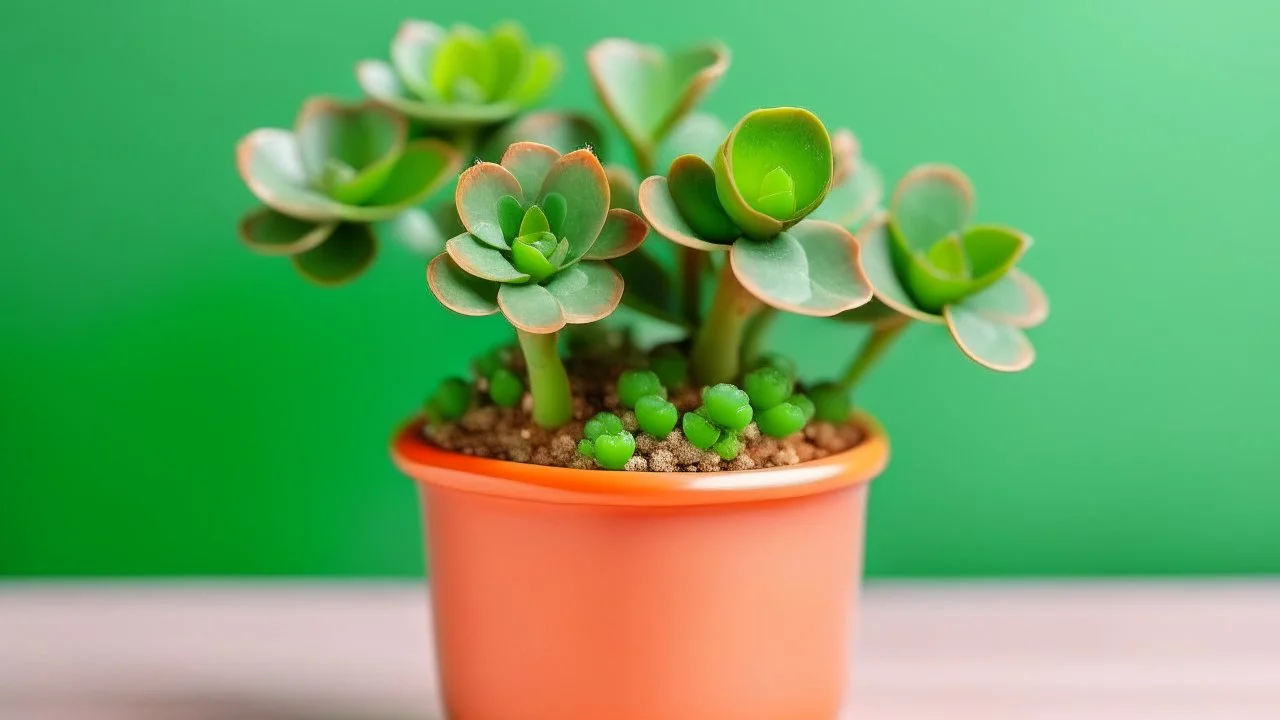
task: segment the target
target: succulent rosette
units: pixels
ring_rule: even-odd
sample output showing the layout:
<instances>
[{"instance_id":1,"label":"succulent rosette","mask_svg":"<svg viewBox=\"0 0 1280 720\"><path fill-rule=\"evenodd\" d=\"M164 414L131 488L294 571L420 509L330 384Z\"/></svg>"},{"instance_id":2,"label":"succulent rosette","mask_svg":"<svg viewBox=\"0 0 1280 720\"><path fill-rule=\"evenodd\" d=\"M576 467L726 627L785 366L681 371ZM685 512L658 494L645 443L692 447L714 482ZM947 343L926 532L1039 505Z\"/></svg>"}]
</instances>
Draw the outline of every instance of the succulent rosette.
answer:
<instances>
[{"instance_id":1,"label":"succulent rosette","mask_svg":"<svg viewBox=\"0 0 1280 720\"><path fill-rule=\"evenodd\" d=\"M480 162L462 173L455 196L458 215L466 231L448 241L445 252L429 264L427 281L441 303L462 315L487 315L501 312L513 326L529 334L555 333L567 323L590 323L609 315L617 307L625 287L621 275L606 261L626 255L640 245L648 229L642 218L627 210L610 208L610 187L604 169L593 153L585 149L563 155L546 145L519 142L510 146L499 164Z\"/></svg>"},{"instance_id":2,"label":"succulent rosette","mask_svg":"<svg viewBox=\"0 0 1280 720\"><path fill-rule=\"evenodd\" d=\"M912 170L896 187L888 213L870 221L860 234L863 267L879 301L905 317L946 326L960 349L974 361L991 369L1009 372L1025 369L1034 361L1034 349L1023 331L1045 321L1049 302L1037 282L1014 266L1031 245L1031 237L1020 231L1000 225L971 225L975 196L970 181L960 170L944 165L925 165Z\"/></svg>"},{"instance_id":3,"label":"succulent rosette","mask_svg":"<svg viewBox=\"0 0 1280 720\"><path fill-rule=\"evenodd\" d=\"M402 116L370 103L351 104L320 97L304 104L292 129L257 129L241 140L236 151L237 168L248 188L266 206L250 213L240 223L240 236L250 248L263 254L292 256L296 267L308 278L323 284L336 284L351 279L369 265L376 253L376 239L370 223L397 218L447 183L456 173L462 161L456 150L438 139L409 140L407 122Z\"/></svg>"},{"instance_id":4,"label":"succulent rosette","mask_svg":"<svg viewBox=\"0 0 1280 720\"><path fill-rule=\"evenodd\" d=\"M461 23L447 30L433 23L410 19L401 25L391 44L390 61L364 60L357 65L356 73L359 84L373 100L433 127L448 128L486 125L504 122L541 98L557 80L562 65L558 51L549 47L531 47L521 27L513 23L500 24L487 33Z\"/></svg>"},{"instance_id":5,"label":"succulent rosette","mask_svg":"<svg viewBox=\"0 0 1280 720\"><path fill-rule=\"evenodd\" d=\"M650 177L640 185L639 202L643 215L656 232L680 245L709 252L729 251L729 267L739 283L763 303L786 311L815 316L829 316L868 303L872 294L859 266L857 243L848 231L832 222L805 218L821 205L832 183L834 160L831 139L816 115L799 108L775 108L750 112L732 129L715 154L714 167L701 157L689 153L675 159L665 176Z\"/></svg>"}]
</instances>

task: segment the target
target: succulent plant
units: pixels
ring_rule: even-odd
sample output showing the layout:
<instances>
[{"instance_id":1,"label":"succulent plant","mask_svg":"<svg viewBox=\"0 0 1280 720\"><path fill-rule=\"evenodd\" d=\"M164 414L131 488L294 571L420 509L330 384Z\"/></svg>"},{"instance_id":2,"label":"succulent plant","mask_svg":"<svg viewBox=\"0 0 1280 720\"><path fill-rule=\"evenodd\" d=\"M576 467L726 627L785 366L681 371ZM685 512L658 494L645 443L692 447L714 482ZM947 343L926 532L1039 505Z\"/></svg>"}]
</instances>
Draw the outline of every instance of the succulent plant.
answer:
<instances>
[{"instance_id":1,"label":"succulent plant","mask_svg":"<svg viewBox=\"0 0 1280 720\"><path fill-rule=\"evenodd\" d=\"M620 419L614 414L603 412L598 414L584 425L584 438L578 442L578 450L581 455L594 459L600 467L610 470L622 470L634 454L635 448L634 436L624 428Z\"/></svg>"},{"instance_id":2,"label":"succulent plant","mask_svg":"<svg viewBox=\"0 0 1280 720\"><path fill-rule=\"evenodd\" d=\"M633 150L642 174L653 172L657 148L665 137L715 84L728 68L730 58L727 48L718 43L708 43L668 53L659 48L617 38L600 41L587 51L587 63L598 98L620 129Z\"/></svg>"},{"instance_id":3,"label":"succulent plant","mask_svg":"<svg viewBox=\"0 0 1280 720\"><path fill-rule=\"evenodd\" d=\"M852 411L852 406L849 389L840 383L829 382L820 384L811 388L806 395L814 407L814 418L823 422L840 423L847 421Z\"/></svg>"},{"instance_id":4,"label":"succulent plant","mask_svg":"<svg viewBox=\"0 0 1280 720\"><path fill-rule=\"evenodd\" d=\"M667 395L667 391L661 382L657 374L648 370L629 370L621 373L617 386L620 403L629 409L635 409L638 401L643 397L651 395L656 395L664 399Z\"/></svg>"},{"instance_id":5,"label":"succulent plant","mask_svg":"<svg viewBox=\"0 0 1280 720\"><path fill-rule=\"evenodd\" d=\"M688 359L678 348L672 345L663 345L654 349L649 355L649 367L658 377L662 385L669 388L678 388L684 386L688 380Z\"/></svg>"},{"instance_id":6,"label":"succulent plant","mask_svg":"<svg viewBox=\"0 0 1280 720\"><path fill-rule=\"evenodd\" d=\"M455 421L461 418L471 406L474 393L474 388L472 384L461 378L446 378L437 388L425 405L424 414L430 423L435 424Z\"/></svg>"},{"instance_id":7,"label":"succulent plant","mask_svg":"<svg viewBox=\"0 0 1280 720\"><path fill-rule=\"evenodd\" d=\"M829 316L863 305L871 299L871 291L859 266L858 245L848 230L828 221L804 220L824 199L832 182L834 162L830 136L814 114L799 108L776 108L751 112L734 127L716 153L714 168L697 155L683 155L673 162L666 177L649 177L640 186L639 203L643 214L655 231L676 243L695 250L729 252L712 307L694 343L694 373L702 383L724 382L736 376L744 326L760 304L805 315Z\"/></svg>"},{"instance_id":8,"label":"succulent plant","mask_svg":"<svg viewBox=\"0 0 1280 720\"><path fill-rule=\"evenodd\" d=\"M377 102L433 127L452 128L500 123L516 115L520 110L538 101L558 78L562 66L559 54L550 47L531 47L521 27L513 23L500 24L487 33L461 23L447 30L436 24L418 20L407 20L401 25L390 46L391 63L368 59L357 64L356 76L363 90Z\"/></svg>"},{"instance_id":9,"label":"succulent plant","mask_svg":"<svg viewBox=\"0 0 1280 720\"><path fill-rule=\"evenodd\" d=\"M569 419L568 383L555 346L555 334L567 323L590 323L604 318L618 306L624 287L622 276L605 261L631 252L643 241L648 229L642 218L629 211L609 208L610 190L602 165L588 149L562 155L546 145L519 142L508 149L500 164L480 162L463 172L455 194L459 216L467 231L446 243L446 253L435 258L428 267L428 282L434 294L446 307L465 315L487 315L501 312L517 331L529 368L535 420L545 427L556 427Z\"/></svg>"},{"instance_id":10,"label":"succulent plant","mask_svg":"<svg viewBox=\"0 0 1280 720\"><path fill-rule=\"evenodd\" d=\"M640 429L660 440L666 438L675 427L679 419L679 413L675 405L667 400L663 394L649 394L639 398L635 405L634 410Z\"/></svg>"},{"instance_id":11,"label":"succulent plant","mask_svg":"<svg viewBox=\"0 0 1280 720\"><path fill-rule=\"evenodd\" d=\"M338 284L354 278L372 262L376 252L376 239L370 223L395 218L430 196L456 173L461 161L457 151L438 139L409 140L406 119L370 103L352 104L321 98L308 101L299 113L293 130L257 129L241 140L236 151L237 167L246 185L265 206L251 213L240 222L240 236L250 248L262 254L292 256L296 268L306 277L321 284Z\"/></svg>"},{"instance_id":12,"label":"succulent plant","mask_svg":"<svg viewBox=\"0 0 1280 720\"><path fill-rule=\"evenodd\" d=\"M702 395L703 404L695 410L684 414L682 422L683 431L689 442L699 449L716 451L725 460L733 460L740 451L741 445L738 436L753 420L753 411L748 394L741 389L729 383L721 383L704 389Z\"/></svg>"},{"instance_id":13,"label":"succulent plant","mask_svg":"<svg viewBox=\"0 0 1280 720\"><path fill-rule=\"evenodd\" d=\"M489 378L489 395L491 400L500 407L513 407L518 404L525 390L524 384L516 374L505 368L498 368Z\"/></svg>"},{"instance_id":14,"label":"succulent plant","mask_svg":"<svg viewBox=\"0 0 1280 720\"><path fill-rule=\"evenodd\" d=\"M805 404L806 398L796 395L794 391L794 382L791 376L775 367L764 366L747 374L744 379L744 386L753 409L755 421L762 434L779 438L786 437L802 429L812 417L812 403Z\"/></svg>"},{"instance_id":15,"label":"succulent plant","mask_svg":"<svg viewBox=\"0 0 1280 720\"><path fill-rule=\"evenodd\" d=\"M960 349L973 360L991 369L1010 372L1025 369L1034 360L1034 350L1023 331L1047 319L1048 301L1037 282L1014 266L1032 242L1028 234L1001 225L972 225L974 194L970 181L960 170L944 165L925 165L912 170L896 187L888 214L875 218L860 234L863 266L879 302L907 318L946 326Z\"/></svg>"}]
</instances>

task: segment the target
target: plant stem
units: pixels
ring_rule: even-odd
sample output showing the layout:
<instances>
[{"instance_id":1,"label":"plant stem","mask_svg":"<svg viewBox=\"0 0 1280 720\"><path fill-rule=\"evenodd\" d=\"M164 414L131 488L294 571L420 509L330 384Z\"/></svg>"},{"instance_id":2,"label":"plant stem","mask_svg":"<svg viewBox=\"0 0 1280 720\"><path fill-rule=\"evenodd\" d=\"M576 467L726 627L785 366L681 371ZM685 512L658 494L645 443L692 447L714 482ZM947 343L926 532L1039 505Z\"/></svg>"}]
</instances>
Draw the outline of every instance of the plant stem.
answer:
<instances>
[{"instance_id":1,"label":"plant stem","mask_svg":"<svg viewBox=\"0 0 1280 720\"><path fill-rule=\"evenodd\" d=\"M529 376L530 390L533 400L533 419L536 424L547 429L555 429L572 419L572 399L568 377L557 348L558 333L536 334L517 329L517 337L523 352Z\"/></svg>"},{"instance_id":2,"label":"plant stem","mask_svg":"<svg viewBox=\"0 0 1280 720\"><path fill-rule=\"evenodd\" d=\"M745 331L741 354L741 361L744 367L749 367L761 354L764 339L778 314L777 310L770 306L764 306L750 321Z\"/></svg>"},{"instance_id":3,"label":"plant stem","mask_svg":"<svg viewBox=\"0 0 1280 720\"><path fill-rule=\"evenodd\" d=\"M730 263L725 261L709 314L699 330L694 344L692 362L695 379L701 384L710 385L725 382L732 382L738 376L740 355L744 331L748 321L762 303L740 284L733 272Z\"/></svg>"},{"instance_id":4,"label":"plant stem","mask_svg":"<svg viewBox=\"0 0 1280 720\"><path fill-rule=\"evenodd\" d=\"M701 318L701 282L703 270L703 263L706 253L692 248L679 246L678 263L681 285L681 314L689 324L696 327L699 323Z\"/></svg>"},{"instance_id":5,"label":"plant stem","mask_svg":"<svg viewBox=\"0 0 1280 720\"><path fill-rule=\"evenodd\" d=\"M873 326L872 330L839 383L847 391L851 391L862 378L888 349L909 323L908 317L897 315Z\"/></svg>"}]
</instances>

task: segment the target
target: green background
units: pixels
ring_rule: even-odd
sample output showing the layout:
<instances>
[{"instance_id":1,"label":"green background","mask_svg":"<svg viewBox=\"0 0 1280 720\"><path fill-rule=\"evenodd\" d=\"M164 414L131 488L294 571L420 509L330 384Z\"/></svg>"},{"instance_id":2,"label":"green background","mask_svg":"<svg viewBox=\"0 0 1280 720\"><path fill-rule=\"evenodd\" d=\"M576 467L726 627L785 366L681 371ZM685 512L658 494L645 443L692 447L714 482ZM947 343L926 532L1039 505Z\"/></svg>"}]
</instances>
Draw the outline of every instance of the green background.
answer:
<instances>
[{"instance_id":1,"label":"green background","mask_svg":"<svg viewBox=\"0 0 1280 720\"><path fill-rule=\"evenodd\" d=\"M735 49L734 66L706 106L728 118L760 105L804 104L833 125L851 125L888 177L923 161L951 161L967 169L979 187L979 218L1026 228L1038 241L1022 265L1041 280L1055 303L1050 323L1032 334L1041 358L1027 374L1003 377L971 365L933 328L913 327L859 398L892 432L895 456L873 493L867 570L874 575L1280 573L1280 476L1277 288L1280 216L1280 4L1270 0L1077 0L694 2L689 0L431 3L398 1L234 0L200 3L168 0L8 0L0 12L0 57L6 97L0 136L0 573L11 575L414 575L422 566L415 492L386 459L387 436L436 381L504 335L501 320L451 317L424 287L422 261L389 245L370 276L331 292L307 286L283 261L252 256L234 238L234 222L253 202L232 168L233 143L256 126L286 126L309 93L357 94L351 67L361 57L382 57L399 20L410 15L484 25L512 16L566 52L567 72L551 103L595 110L580 54L595 39L616 34L671 45L717 36ZM776 337L812 376L835 373L855 344L856 329L821 320L787 319Z\"/></svg>"}]
</instances>

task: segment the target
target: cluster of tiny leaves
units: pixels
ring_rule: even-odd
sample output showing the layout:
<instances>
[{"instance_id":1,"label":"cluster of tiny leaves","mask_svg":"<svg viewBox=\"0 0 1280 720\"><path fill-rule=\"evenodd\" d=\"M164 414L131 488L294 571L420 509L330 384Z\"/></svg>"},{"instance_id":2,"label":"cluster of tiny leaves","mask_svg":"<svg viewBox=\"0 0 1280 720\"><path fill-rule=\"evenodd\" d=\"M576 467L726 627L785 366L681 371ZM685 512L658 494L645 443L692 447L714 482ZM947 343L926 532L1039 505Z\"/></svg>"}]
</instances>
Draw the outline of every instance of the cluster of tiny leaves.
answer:
<instances>
[{"instance_id":1,"label":"cluster of tiny leaves","mask_svg":"<svg viewBox=\"0 0 1280 720\"><path fill-rule=\"evenodd\" d=\"M505 347L499 347L480 357L473 364L478 374L487 380L489 397L494 404L500 407L509 408L516 406L520 401L525 391L524 382L506 365L511 351Z\"/></svg>"},{"instance_id":2,"label":"cluster of tiny leaves","mask_svg":"<svg viewBox=\"0 0 1280 720\"><path fill-rule=\"evenodd\" d=\"M734 460L742 449L740 434L752 422L754 413L746 392L734 385L727 383L721 383L703 389L701 406L693 411L684 414L682 424L684 434L691 444L700 449L715 451L723 460Z\"/></svg>"},{"instance_id":3,"label":"cluster of tiny leaves","mask_svg":"<svg viewBox=\"0 0 1280 720\"><path fill-rule=\"evenodd\" d=\"M593 458L600 467L609 470L622 470L635 453L635 440L633 435L624 428L620 418L612 413L601 412L586 423L584 427L584 438L579 442L578 449L579 453L586 457Z\"/></svg>"}]
</instances>

